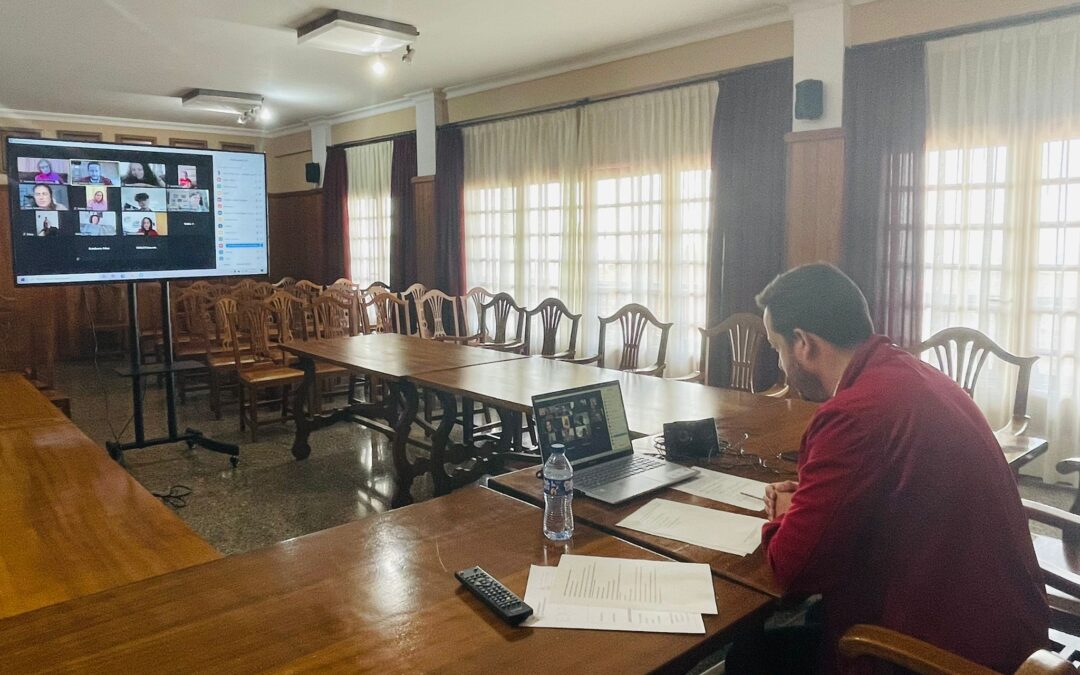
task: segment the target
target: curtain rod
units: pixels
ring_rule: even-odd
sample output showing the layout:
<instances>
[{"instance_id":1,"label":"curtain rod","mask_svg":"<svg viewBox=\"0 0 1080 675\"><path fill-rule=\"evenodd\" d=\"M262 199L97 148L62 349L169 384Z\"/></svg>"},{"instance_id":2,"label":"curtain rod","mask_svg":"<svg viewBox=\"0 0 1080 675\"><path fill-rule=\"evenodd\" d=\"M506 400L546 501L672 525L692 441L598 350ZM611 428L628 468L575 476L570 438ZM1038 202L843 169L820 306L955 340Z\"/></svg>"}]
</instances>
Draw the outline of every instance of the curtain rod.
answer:
<instances>
[{"instance_id":1,"label":"curtain rod","mask_svg":"<svg viewBox=\"0 0 1080 675\"><path fill-rule=\"evenodd\" d=\"M712 73L635 90L606 95L582 98L574 101L538 107L501 114L495 114L441 125L437 128L463 128L492 122L509 120L527 116L583 107L592 104L674 89L719 80L736 73L742 73L793 60L789 57Z\"/></svg>"},{"instance_id":2,"label":"curtain rod","mask_svg":"<svg viewBox=\"0 0 1080 675\"><path fill-rule=\"evenodd\" d=\"M411 136L415 136L416 131L408 131L397 133L384 135L376 137L336 144L327 147L335 148L348 148L394 140Z\"/></svg>"},{"instance_id":3,"label":"curtain rod","mask_svg":"<svg viewBox=\"0 0 1080 675\"><path fill-rule=\"evenodd\" d=\"M876 42L857 45L849 49L856 49L893 44L928 42L964 35L1018 26L1027 25L1080 14L1080 3L1069 7L1057 8L1032 14L1028 14L1001 18L963 26L932 31L915 35L887 39Z\"/></svg>"}]
</instances>

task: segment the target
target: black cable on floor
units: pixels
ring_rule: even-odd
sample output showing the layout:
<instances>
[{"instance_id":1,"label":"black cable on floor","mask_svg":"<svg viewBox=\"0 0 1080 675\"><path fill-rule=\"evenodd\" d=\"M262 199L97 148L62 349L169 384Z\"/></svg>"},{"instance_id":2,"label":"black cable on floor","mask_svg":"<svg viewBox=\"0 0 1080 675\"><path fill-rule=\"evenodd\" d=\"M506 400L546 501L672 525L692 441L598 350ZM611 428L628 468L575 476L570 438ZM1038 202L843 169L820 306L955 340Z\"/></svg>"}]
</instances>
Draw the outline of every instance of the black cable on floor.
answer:
<instances>
[{"instance_id":1,"label":"black cable on floor","mask_svg":"<svg viewBox=\"0 0 1080 675\"><path fill-rule=\"evenodd\" d=\"M150 492L152 495L160 499L165 504L175 509L183 508L187 506L186 498L193 494L192 488L181 484L177 484L170 487L167 493Z\"/></svg>"}]
</instances>

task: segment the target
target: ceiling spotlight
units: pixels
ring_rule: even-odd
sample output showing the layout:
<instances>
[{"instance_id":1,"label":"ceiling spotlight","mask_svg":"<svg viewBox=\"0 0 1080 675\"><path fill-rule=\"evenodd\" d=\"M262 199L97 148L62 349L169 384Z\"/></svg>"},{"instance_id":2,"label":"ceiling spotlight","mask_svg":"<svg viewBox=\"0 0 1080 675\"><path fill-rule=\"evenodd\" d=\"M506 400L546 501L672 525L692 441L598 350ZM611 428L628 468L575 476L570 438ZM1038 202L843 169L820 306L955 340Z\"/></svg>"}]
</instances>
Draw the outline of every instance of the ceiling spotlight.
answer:
<instances>
[{"instance_id":1,"label":"ceiling spotlight","mask_svg":"<svg viewBox=\"0 0 1080 675\"><path fill-rule=\"evenodd\" d=\"M268 107L263 107L259 108L258 117L260 121L267 122L272 119L272 114Z\"/></svg>"},{"instance_id":2,"label":"ceiling spotlight","mask_svg":"<svg viewBox=\"0 0 1080 675\"><path fill-rule=\"evenodd\" d=\"M406 45L404 54L402 55L401 60L404 63L411 63L413 59L415 53L415 49L410 46L412 45Z\"/></svg>"},{"instance_id":3,"label":"ceiling spotlight","mask_svg":"<svg viewBox=\"0 0 1080 675\"><path fill-rule=\"evenodd\" d=\"M372 69L376 75L383 76L387 70L387 66L381 54L372 62Z\"/></svg>"}]
</instances>

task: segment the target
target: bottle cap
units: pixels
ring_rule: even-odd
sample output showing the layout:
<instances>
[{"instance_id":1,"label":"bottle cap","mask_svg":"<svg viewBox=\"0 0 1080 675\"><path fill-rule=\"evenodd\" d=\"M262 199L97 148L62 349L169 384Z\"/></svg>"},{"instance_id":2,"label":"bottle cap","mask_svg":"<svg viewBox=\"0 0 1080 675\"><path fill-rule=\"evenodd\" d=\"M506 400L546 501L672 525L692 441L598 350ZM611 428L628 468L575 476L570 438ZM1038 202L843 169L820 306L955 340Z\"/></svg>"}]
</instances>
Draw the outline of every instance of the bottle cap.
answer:
<instances>
[{"instance_id":1,"label":"bottle cap","mask_svg":"<svg viewBox=\"0 0 1080 675\"><path fill-rule=\"evenodd\" d=\"M552 443L549 450L553 453L565 453L565 445L561 443Z\"/></svg>"}]
</instances>

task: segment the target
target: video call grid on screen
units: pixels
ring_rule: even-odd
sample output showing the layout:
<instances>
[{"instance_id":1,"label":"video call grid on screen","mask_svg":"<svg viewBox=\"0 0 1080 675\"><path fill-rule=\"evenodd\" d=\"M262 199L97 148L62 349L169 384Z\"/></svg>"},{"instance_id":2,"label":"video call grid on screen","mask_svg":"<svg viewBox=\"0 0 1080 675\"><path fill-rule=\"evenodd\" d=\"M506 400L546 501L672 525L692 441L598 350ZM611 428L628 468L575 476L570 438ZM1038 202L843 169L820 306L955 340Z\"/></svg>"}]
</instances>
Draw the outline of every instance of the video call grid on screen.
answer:
<instances>
[{"instance_id":1,"label":"video call grid on screen","mask_svg":"<svg viewBox=\"0 0 1080 675\"><path fill-rule=\"evenodd\" d=\"M99 282L266 274L267 270L267 223L265 159L263 154L165 147L11 138L7 147L14 278L17 285Z\"/></svg>"}]
</instances>

